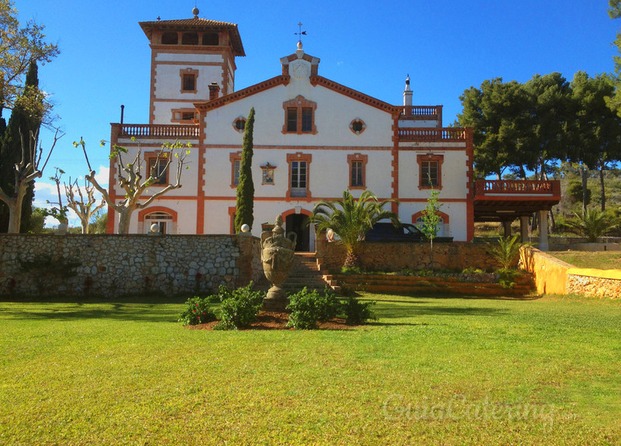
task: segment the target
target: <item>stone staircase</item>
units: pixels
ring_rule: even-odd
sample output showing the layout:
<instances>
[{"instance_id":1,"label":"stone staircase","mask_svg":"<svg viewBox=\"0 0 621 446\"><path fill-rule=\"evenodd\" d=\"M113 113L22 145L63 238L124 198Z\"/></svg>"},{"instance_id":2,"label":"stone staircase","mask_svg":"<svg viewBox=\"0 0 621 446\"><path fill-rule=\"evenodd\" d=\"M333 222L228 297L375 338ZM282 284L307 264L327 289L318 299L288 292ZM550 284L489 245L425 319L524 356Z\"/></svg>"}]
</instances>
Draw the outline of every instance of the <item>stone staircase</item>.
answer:
<instances>
[{"instance_id":1,"label":"stone staircase","mask_svg":"<svg viewBox=\"0 0 621 446\"><path fill-rule=\"evenodd\" d=\"M312 289L322 290L327 286L333 288L336 292L340 291L338 286L333 286L330 282L332 278L323 274L321 271L314 252L295 252L295 261L290 274L283 287L287 293L290 293L298 291L305 287Z\"/></svg>"}]
</instances>

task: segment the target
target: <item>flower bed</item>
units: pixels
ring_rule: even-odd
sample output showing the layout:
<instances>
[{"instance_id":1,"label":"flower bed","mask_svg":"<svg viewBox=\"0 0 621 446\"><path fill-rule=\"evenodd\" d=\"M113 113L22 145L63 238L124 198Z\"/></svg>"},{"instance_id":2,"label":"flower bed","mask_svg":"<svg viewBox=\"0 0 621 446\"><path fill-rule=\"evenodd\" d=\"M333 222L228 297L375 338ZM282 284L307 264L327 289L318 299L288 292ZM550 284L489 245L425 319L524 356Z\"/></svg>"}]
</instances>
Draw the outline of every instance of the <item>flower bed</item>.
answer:
<instances>
[{"instance_id":1,"label":"flower bed","mask_svg":"<svg viewBox=\"0 0 621 446\"><path fill-rule=\"evenodd\" d=\"M492 273L474 274L443 274L424 276L407 275L394 273L386 274L367 273L363 274L337 274L331 275L331 280L346 290L361 291L380 293L427 294L441 294L477 296L496 296L521 297L533 294L535 290L534 278L531 274L519 272L513 280L515 284L510 287L504 286L498 282L498 276Z\"/></svg>"}]
</instances>

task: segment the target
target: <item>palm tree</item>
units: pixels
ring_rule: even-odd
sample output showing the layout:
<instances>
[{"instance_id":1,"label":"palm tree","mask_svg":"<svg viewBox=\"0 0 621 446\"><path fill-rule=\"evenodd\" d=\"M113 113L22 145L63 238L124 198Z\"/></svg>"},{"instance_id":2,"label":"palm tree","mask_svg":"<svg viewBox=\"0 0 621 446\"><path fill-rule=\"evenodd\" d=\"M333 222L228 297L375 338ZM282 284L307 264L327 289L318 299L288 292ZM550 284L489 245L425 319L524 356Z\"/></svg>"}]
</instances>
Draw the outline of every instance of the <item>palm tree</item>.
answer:
<instances>
[{"instance_id":1,"label":"palm tree","mask_svg":"<svg viewBox=\"0 0 621 446\"><path fill-rule=\"evenodd\" d=\"M587 238L588 242L596 242L598 238L606 234L617 226L613 221L612 221L607 213L594 209L588 209L582 214L574 213L574 219L568 221L568 226L575 232Z\"/></svg>"},{"instance_id":2,"label":"palm tree","mask_svg":"<svg viewBox=\"0 0 621 446\"><path fill-rule=\"evenodd\" d=\"M366 234L379 220L389 219L396 225L400 224L396 214L383 208L386 204L395 201L391 200L380 201L370 190L365 190L358 199L354 198L349 191L344 190L342 200L332 201L321 201L315 206L311 220L319 232L331 229L339 236L339 242L344 245L347 254L344 263L345 267L358 266L357 248L360 242L364 240Z\"/></svg>"}]
</instances>

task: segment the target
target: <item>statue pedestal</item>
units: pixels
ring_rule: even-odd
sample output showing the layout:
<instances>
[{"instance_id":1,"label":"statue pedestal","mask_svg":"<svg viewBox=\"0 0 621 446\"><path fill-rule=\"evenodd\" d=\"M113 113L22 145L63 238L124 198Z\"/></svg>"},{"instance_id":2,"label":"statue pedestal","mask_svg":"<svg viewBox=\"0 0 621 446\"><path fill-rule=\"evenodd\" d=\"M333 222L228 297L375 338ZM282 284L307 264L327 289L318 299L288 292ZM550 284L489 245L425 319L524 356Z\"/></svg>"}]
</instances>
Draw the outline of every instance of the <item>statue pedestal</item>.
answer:
<instances>
[{"instance_id":1,"label":"statue pedestal","mask_svg":"<svg viewBox=\"0 0 621 446\"><path fill-rule=\"evenodd\" d=\"M263 302L263 309L266 311L283 312L287 312L286 307L289 302L287 297L283 289L275 285L269 289L267 294Z\"/></svg>"}]
</instances>

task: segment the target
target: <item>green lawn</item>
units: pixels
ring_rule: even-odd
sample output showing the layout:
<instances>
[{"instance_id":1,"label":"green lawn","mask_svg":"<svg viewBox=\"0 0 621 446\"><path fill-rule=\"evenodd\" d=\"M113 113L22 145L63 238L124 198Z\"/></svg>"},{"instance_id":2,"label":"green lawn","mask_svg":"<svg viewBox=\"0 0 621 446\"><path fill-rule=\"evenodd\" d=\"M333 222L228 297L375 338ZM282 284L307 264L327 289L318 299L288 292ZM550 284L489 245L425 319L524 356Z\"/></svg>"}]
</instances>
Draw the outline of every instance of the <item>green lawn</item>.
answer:
<instances>
[{"instance_id":1,"label":"green lawn","mask_svg":"<svg viewBox=\"0 0 621 446\"><path fill-rule=\"evenodd\" d=\"M596 252L576 251L555 251L548 254L573 265L577 267L584 268L611 269L621 269L621 251L600 251Z\"/></svg>"},{"instance_id":2,"label":"green lawn","mask_svg":"<svg viewBox=\"0 0 621 446\"><path fill-rule=\"evenodd\" d=\"M417 298L365 295L378 300L379 322L361 329L342 331L219 331L188 330L175 321L183 305L168 303L0 303L0 444L337 444L506 445L511 444L582 445L621 444L621 302L573 297L551 297L526 301L502 300Z\"/></svg>"}]
</instances>

